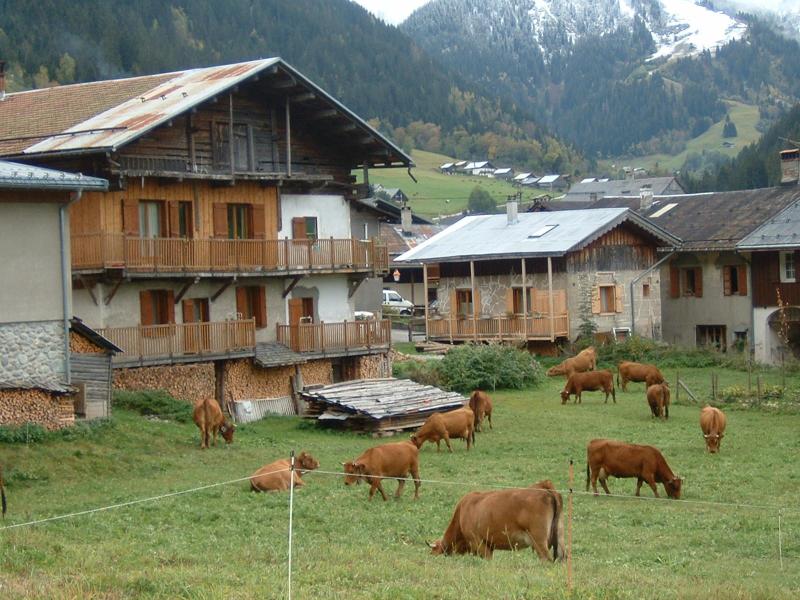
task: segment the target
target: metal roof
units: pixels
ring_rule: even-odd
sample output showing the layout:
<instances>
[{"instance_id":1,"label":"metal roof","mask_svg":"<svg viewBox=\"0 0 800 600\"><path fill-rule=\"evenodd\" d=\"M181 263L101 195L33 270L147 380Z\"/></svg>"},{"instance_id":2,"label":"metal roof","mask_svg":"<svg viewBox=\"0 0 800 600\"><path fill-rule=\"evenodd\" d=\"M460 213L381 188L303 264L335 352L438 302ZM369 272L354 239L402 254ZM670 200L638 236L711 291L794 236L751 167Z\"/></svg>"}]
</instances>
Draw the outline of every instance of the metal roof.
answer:
<instances>
[{"instance_id":1,"label":"metal roof","mask_svg":"<svg viewBox=\"0 0 800 600\"><path fill-rule=\"evenodd\" d=\"M516 223L509 224L507 214L474 216L466 217L430 239L398 257L395 261L436 262L443 260L463 261L467 260L524 256L531 257L561 256L580 248L622 223L629 221L657 238L662 246L678 245L680 240L646 219L624 208L520 213Z\"/></svg>"},{"instance_id":2,"label":"metal roof","mask_svg":"<svg viewBox=\"0 0 800 600\"><path fill-rule=\"evenodd\" d=\"M538 183L543 184L552 183L559 179L560 175L545 175L538 180Z\"/></svg>"},{"instance_id":3,"label":"metal roof","mask_svg":"<svg viewBox=\"0 0 800 600\"><path fill-rule=\"evenodd\" d=\"M674 193L682 193L682 190L674 177L656 177L654 178L645 178L621 180L598 179L588 178L571 186L565 196L565 200L586 200L607 197L632 196L638 197L642 188L649 190L655 195L664 195L675 189Z\"/></svg>"},{"instance_id":4,"label":"metal roof","mask_svg":"<svg viewBox=\"0 0 800 600\"><path fill-rule=\"evenodd\" d=\"M89 190L106 191L109 183L104 179L92 177L50 169L13 162L0 160L0 189L58 190L74 191L81 190Z\"/></svg>"},{"instance_id":5,"label":"metal roof","mask_svg":"<svg viewBox=\"0 0 800 600\"><path fill-rule=\"evenodd\" d=\"M520 173L515 176L513 180L523 180L528 178L531 177L532 173L530 172L523 172L525 173Z\"/></svg>"},{"instance_id":6,"label":"metal roof","mask_svg":"<svg viewBox=\"0 0 800 600\"><path fill-rule=\"evenodd\" d=\"M494 174L504 174L509 173L513 170L510 168L497 168L499 169L495 169Z\"/></svg>"},{"instance_id":7,"label":"metal roof","mask_svg":"<svg viewBox=\"0 0 800 600\"><path fill-rule=\"evenodd\" d=\"M150 88L111 106L62 130L49 131L45 134L38 133L22 151L24 155L61 152L114 150L136 139L145 133L246 80L269 69L281 69L296 82L312 91L321 99L357 123L358 127L392 152L394 161L409 166L415 164L408 155L350 110L280 58L276 57L226 65L193 69L161 75ZM23 97L30 102L35 102L39 89L18 94L9 94L0 107L0 117L4 108L11 110L17 97ZM81 88L92 84L78 84L64 87L64 101L68 103L70 91L79 92ZM127 80L120 80L119 84L124 87Z\"/></svg>"},{"instance_id":8,"label":"metal roof","mask_svg":"<svg viewBox=\"0 0 800 600\"><path fill-rule=\"evenodd\" d=\"M737 249L746 250L787 248L800 248L800 201L799 199L746 236L736 245Z\"/></svg>"}]
</instances>

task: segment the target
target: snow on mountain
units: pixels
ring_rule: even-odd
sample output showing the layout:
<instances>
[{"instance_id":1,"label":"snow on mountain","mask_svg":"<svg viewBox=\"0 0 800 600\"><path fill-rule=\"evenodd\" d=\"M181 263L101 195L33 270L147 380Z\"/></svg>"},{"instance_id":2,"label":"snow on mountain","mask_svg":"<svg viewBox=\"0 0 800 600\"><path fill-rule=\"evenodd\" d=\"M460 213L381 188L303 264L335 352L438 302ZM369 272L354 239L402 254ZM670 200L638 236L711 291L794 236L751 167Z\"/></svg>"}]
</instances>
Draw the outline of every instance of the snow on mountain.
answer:
<instances>
[{"instance_id":1,"label":"snow on mountain","mask_svg":"<svg viewBox=\"0 0 800 600\"><path fill-rule=\"evenodd\" d=\"M665 26L661 31L650 29L659 49L650 59L684 56L698 53L705 49L712 49L735 39L741 38L747 32L745 24L728 15L697 4L692 0L661 0L666 21Z\"/></svg>"}]
</instances>

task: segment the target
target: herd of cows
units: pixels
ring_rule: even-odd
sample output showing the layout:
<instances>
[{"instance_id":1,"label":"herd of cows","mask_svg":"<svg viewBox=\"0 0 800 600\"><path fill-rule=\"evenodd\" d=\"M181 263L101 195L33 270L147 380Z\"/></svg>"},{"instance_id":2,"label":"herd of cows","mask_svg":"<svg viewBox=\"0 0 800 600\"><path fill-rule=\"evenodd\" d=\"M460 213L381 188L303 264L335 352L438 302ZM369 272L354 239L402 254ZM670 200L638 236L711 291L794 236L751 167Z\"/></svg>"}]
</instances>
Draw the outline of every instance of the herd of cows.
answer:
<instances>
[{"instance_id":1,"label":"herd of cows","mask_svg":"<svg viewBox=\"0 0 800 600\"><path fill-rule=\"evenodd\" d=\"M430 545L433 554L472 554L490 559L494 550L532 547L542 560L559 560L564 558L562 497L548 479L528 487L485 492L470 492L459 500L443 537ZM414 499L420 497L419 450L425 442L436 443L439 452L442 439L452 453L451 438L464 438L469 451L486 418L491 429L492 401L484 391L476 390L471 394L468 406L444 413L433 413L409 440L382 444L368 449L355 459L342 463L345 485L368 483L370 501L378 490L385 502L388 498L382 486L383 479L398 479L396 498L400 497L408 478L415 483ZM607 482L608 476L637 479L636 496L646 482L658 498L657 484L662 484L669 498L680 499L682 480L672 471L660 451L653 446L632 444L608 439L594 439L587 444L586 490L591 486L596 496L598 479L606 494L610 494ZM611 370L596 370L597 356L592 347L548 370L547 376L566 376L566 384L561 393L562 405L572 396L580 404L583 391L602 391L616 403L614 376ZM669 419L670 388L657 366L623 361L617 367L617 384L626 392L628 382L643 382L646 386L646 398L653 417ZM319 462L306 451L297 456L294 475L288 458L262 466L249 479L253 491L279 491L304 485L302 475L319 467ZM236 427L227 421L215 400L203 400L194 407L194 419L201 432L201 448L207 448L211 437L216 445L217 432L230 444ZM717 408L707 406L701 410L700 425L709 452L718 453L726 425L725 415Z\"/></svg>"}]
</instances>

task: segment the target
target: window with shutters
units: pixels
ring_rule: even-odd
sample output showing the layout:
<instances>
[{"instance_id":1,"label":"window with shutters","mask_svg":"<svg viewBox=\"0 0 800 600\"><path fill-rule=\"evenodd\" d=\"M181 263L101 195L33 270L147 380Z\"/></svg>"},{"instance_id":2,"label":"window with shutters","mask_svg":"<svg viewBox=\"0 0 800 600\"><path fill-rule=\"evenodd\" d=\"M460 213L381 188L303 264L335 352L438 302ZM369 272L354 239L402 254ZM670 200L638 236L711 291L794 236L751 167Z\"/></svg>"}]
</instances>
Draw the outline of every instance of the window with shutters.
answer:
<instances>
[{"instance_id":1,"label":"window with shutters","mask_svg":"<svg viewBox=\"0 0 800 600\"><path fill-rule=\"evenodd\" d=\"M473 309L472 294L471 290L456 290L456 314L462 316L471 316L473 313Z\"/></svg>"},{"instance_id":2,"label":"window with shutters","mask_svg":"<svg viewBox=\"0 0 800 600\"><path fill-rule=\"evenodd\" d=\"M780 283L796 283L796 269L795 252L780 252L779 256L780 278Z\"/></svg>"},{"instance_id":3,"label":"window with shutters","mask_svg":"<svg viewBox=\"0 0 800 600\"><path fill-rule=\"evenodd\" d=\"M177 219L178 221L176 229L179 237L184 238L191 238L193 235L192 203L187 201L181 201L177 203Z\"/></svg>"},{"instance_id":4,"label":"window with shutters","mask_svg":"<svg viewBox=\"0 0 800 600\"><path fill-rule=\"evenodd\" d=\"M267 323L266 312L266 303L265 290L264 286L243 286L236 289L236 295L237 311L242 319L254 319L256 328L261 328L266 327Z\"/></svg>"},{"instance_id":5,"label":"window with shutters","mask_svg":"<svg viewBox=\"0 0 800 600\"><path fill-rule=\"evenodd\" d=\"M702 270L699 266L692 268L684 268L680 270L681 290L681 295L685 296L702 297Z\"/></svg>"},{"instance_id":6,"label":"window with shutters","mask_svg":"<svg viewBox=\"0 0 800 600\"><path fill-rule=\"evenodd\" d=\"M228 239L250 239L252 227L252 206L245 204L227 204L227 217Z\"/></svg>"},{"instance_id":7,"label":"window with shutters","mask_svg":"<svg viewBox=\"0 0 800 600\"><path fill-rule=\"evenodd\" d=\"M616 307L616 285L599 285L600 299L600 313L613 313L617 312Z\"/></svg>"},{"instance_id":8,"label":"window with shutters","mask_svg":"<svg viewBox=\"0 0 800 600\"><path fill-rule=\"evenodd\" d=\"M233 151L234 167L236 171L253 171L252 138L251 129L247 124L239 123L234 123L233 132ZM213 162L215 167L230 169L231 153L231 140L229 123L216 121L212 125Z\"/></svg>"},{"instance_id":9,"label":"window with shutters","mask_svg":"<svg viewBox=\"0 0 800 600\"><path fill-rule=\"evenodd\" d=\"M292 235L293 239L301 239L318 240L318 224L317 217L296 217L292 219Z\"/></svg>"},{"instance_id":10,"label":"window with shutters","mask_svg":"<svg viewBox=\"0 0 800 600\"><path fill-rule=\"evenodd\" d=\"M696 341L698 347L709 347L720 351L725 352L727 348L726 326L722 325L698 325L696 328Z\"/></svg>"},{"instance_id":11,"label":"window with shutters","mask_svg":"<svg viewBox=\"0 0 800 600\"><path fill-rule=\"evenodd\" d=\"M143 238L153 238L166 237L164 225L165 221L165 203L161 201L146 200L148 201L140 201L138 206L139 212L138 218L139 236Z\"/></svg>"},{"instance_id":12,"label":"window with shutters","mask_svg":"<svg viewBox=\"0 0 800 600\"><path fill-rule=\"evenodd\" d=\"M174 293L170 290L145 290L140 293L141 326L170 324L175 322L174 301Z\"/></svg>"},{"instance_id":13,"label":"window with shutters","mask_svg":"<svg viewBox=\"0 0 800 600\"><path fill-rule=\"evenodd\" d=\"M723 285L723 292L725 296L738 295L747 295L747 274L745 265L732 265L722 267Z\"/></svg>"}]
</instances>

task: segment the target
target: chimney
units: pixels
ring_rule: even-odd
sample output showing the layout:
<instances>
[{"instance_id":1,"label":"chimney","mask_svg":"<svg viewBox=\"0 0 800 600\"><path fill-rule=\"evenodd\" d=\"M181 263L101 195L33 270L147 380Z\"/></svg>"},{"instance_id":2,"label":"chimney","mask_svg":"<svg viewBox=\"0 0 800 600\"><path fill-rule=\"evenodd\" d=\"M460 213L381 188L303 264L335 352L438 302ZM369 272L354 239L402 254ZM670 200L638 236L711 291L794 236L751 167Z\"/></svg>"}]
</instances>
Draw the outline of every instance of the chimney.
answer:
<instances>
[{"instance_id":1,"label":"chimney","mask_svg":"<svg viewBox=\"0 0 800 600\"><path fill-rule=\"evenodd\" d=\"M648 209L653 203L653 193L652 189L646 188L640 188L640 205L639 210L644 211Z\"/></svg>"},{"instance_id":2,"label":"chimney","mask_svg":"<svg viewBox=\"0 0 800 600\"><path fill-rule=\"evenodd\" d=\"M780 152L781 166L781 185L797 185L800 181L800 149L789 149Z\"/></svg>"},{"instance_id":3,"label":"chimney","mask_svg":"<svg viewBox=\"0 0 800 600\"><path fill-rule=\"evenodd\" d=\"M512 225L518 223L518 202L515 195L508 199L506 206L507 212L508 225Z\"/></svg>"},{"instance_id":4,"label":"chimney","mask_svg":"<svg viewBox=\"0 0 800 600\"><path fill-rule=\"evenodd\" d=\"M406 205L401 207L401 223L402 233L410 235L411 234L412 216L412 211L410 207Z\"/></svg>"},{"instance_id":5,"label":"chimney","mask_svg":"<svg viewBox=\"0 0 800 600\"><path fill-rule=\"evenodd\" d=\"M6 62L0 59L0 101L4 101L6 96L5 73L5 68Z\"/></svg>"}]
</instances>

